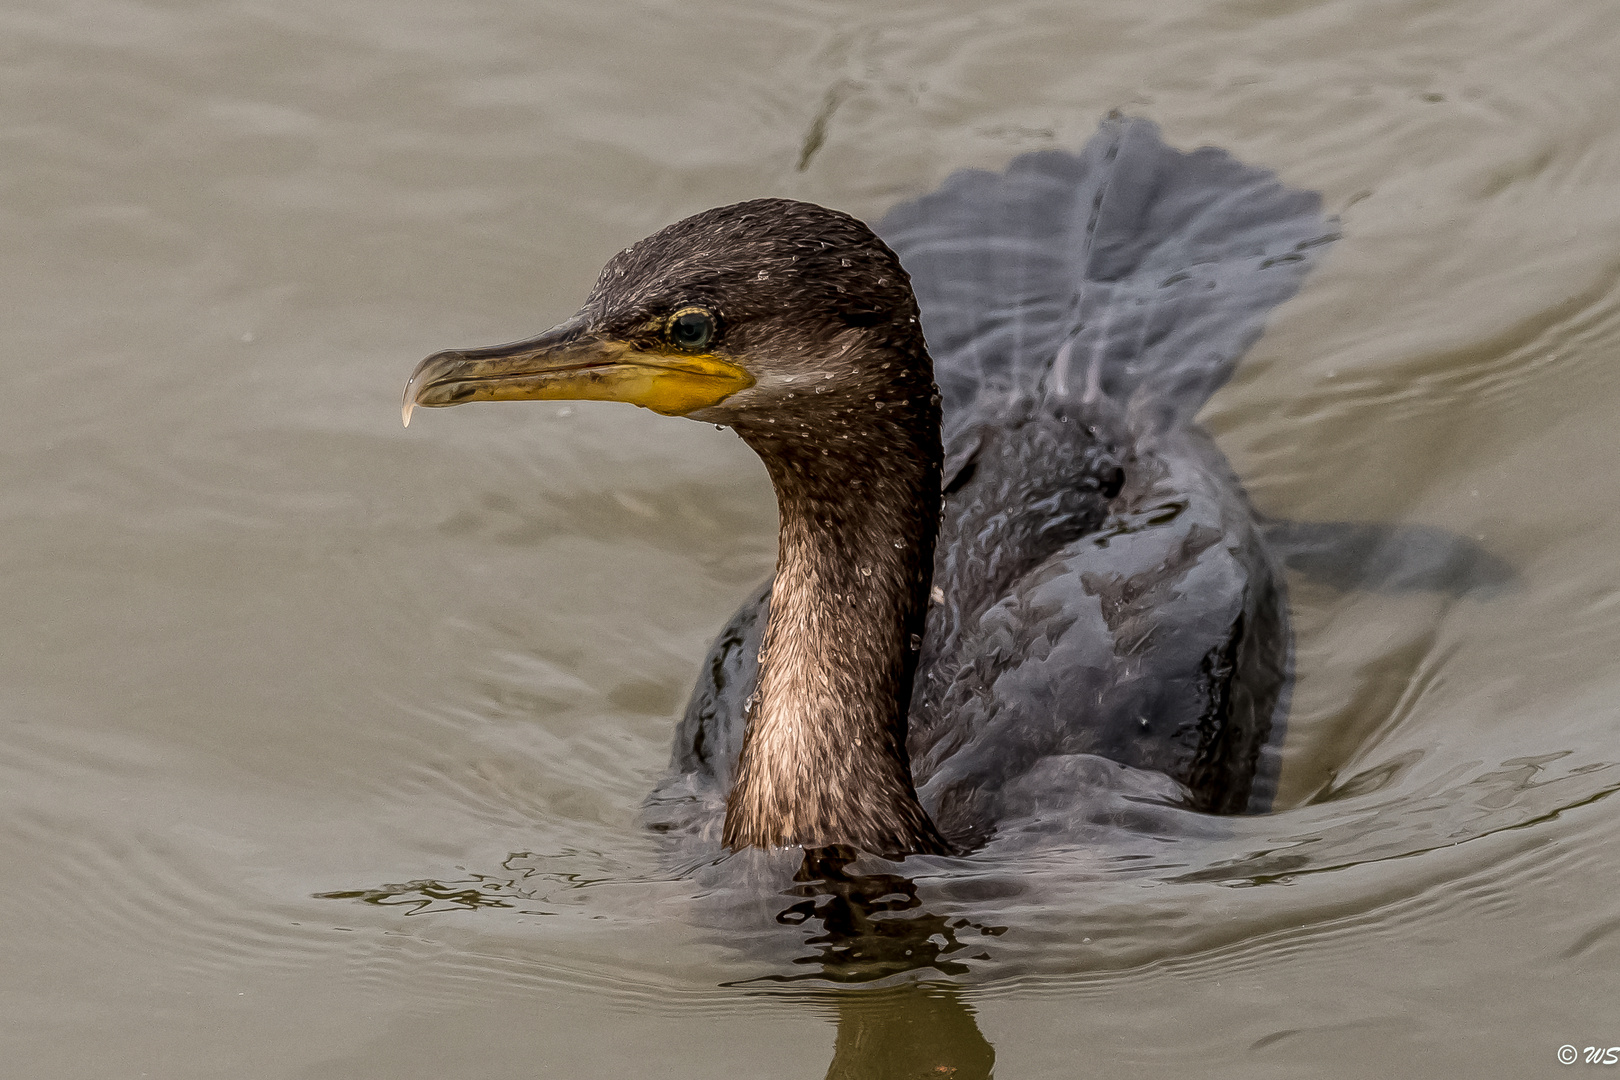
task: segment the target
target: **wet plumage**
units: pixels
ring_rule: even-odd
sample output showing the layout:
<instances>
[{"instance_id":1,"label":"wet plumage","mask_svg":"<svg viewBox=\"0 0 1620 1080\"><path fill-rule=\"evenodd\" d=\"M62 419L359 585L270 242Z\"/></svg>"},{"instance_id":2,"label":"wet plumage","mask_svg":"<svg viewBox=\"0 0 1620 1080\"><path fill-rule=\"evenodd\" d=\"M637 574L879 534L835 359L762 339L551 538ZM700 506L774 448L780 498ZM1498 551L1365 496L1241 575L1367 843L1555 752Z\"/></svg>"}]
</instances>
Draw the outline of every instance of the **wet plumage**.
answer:
<instances>
[{"instance_id":1,"label":"wet plumage","mask_svg":"<svg viewBox=\"0 0 1620 1080\"><path fill-rule=\"evenodd\" d=\"M1019 158L1005 173L959 172L936 193L895 209L872 233L846 214L785 200L762 200L695 214L614 257L578 315L533 343L429 358L407 389L407 407L502 397L608 397L731 427L761 456L778 495L782 532L776 579L747 601L713 645L677 734L670 773L647 805L650 824L698 843L853 847L885 855L973 850L1012 817L1063 819L1106 771L1134 771L1163 798L1221 813L1266 805L1289 682L1291 643L1282 577L1237 477L1191 417L1259 334L1270 309L1293 293L1330 231L1315 198L1214 150L1177 153L1144 121L1110 121L1079 155L1048 151Z\"/></svg>"}]
</instances>

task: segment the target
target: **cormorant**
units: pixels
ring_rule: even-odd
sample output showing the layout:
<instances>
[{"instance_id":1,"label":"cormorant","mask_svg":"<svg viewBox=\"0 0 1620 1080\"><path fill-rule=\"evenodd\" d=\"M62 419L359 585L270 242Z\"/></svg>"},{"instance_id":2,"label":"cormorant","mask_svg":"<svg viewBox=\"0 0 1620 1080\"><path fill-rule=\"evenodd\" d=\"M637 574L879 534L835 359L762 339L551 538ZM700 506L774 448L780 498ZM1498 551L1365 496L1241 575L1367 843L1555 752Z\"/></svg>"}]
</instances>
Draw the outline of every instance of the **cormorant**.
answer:
<instances>
[{"instance_id":1,"label":"cormorant","mask_svg":"<svg viewBox=\"0 0 1620 1080\"><path fill-rule=\"evenodd\" d=\"M1265 806L1290 677L1291 637L1281 572L1235 474L1192 416L1258 336L1269 310L1292 294L1331 231L1316 198L1212 148L1176 152L1148 121L1111 118L1079 154L1048 150L1019 156L1004 173L957 172L937 192L894 209L875 231L846 213L788 199L760 199L705 211L670 226L612 257L578 314L531 341L429 356L407 383L404 408L514 399L610 399L732 428L762 459L777 494L781 533L775 579L747 601L714 645L677 734L671 772L651 801L656 826L710 837L722 814L724 846L857 849L885 856L963 852L987 842L1007 815L1049 814L1084 800L1097 769L1142 769L1185 805L1221 814Z\"/></svg>"}]
</instances>

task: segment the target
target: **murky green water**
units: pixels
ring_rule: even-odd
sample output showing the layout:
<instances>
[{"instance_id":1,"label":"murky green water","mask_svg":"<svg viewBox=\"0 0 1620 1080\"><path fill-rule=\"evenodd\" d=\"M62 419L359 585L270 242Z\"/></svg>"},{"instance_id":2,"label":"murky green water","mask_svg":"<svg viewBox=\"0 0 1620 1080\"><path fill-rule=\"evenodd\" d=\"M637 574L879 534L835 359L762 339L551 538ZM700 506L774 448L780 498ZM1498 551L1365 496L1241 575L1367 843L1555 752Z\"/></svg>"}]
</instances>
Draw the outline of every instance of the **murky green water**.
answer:
<instances>
[{"instance_id":1,"label":"murky green water","mask_svg":"<svg viewBox=\"0 0 1620 1080\"><path fill-rule=\"evenodd\" d=\"M1620 855L1620 661L1620 7L1611 0L1101 4L558 3L14 3L0 11L0 269L8 406L0 434L0 827L0 1052L8 1075L35 1077L938 1076L996 1076L1530 1076L1558 1072L1557 1048L1620 1045ZM1264 509L1284 517L1425 522L1478 538L1516 567L1516 585L1495 597L1343 592L1292 582L1300 667L1278 813L1181 838L1167 850L1100 852L1083 873L1030 865L1032 888L1015 895L972 876L918 881L941 951L919 977L876 989L822 981L800 927L718 931L700 879L668 874L636 820L709 637L773 560L775 508L761 467L732 435L611 405L479 407L398 426L401 381L428 351L527 335L571 312L608 254L694 209L766 193L811 198L872 217L964 165L997 167L1022 149L1077 145L1111 107L1157 119L1176 145L1217 144L1323 194L1345 235L1204 416Z\"/></svg>"}]
</instances>

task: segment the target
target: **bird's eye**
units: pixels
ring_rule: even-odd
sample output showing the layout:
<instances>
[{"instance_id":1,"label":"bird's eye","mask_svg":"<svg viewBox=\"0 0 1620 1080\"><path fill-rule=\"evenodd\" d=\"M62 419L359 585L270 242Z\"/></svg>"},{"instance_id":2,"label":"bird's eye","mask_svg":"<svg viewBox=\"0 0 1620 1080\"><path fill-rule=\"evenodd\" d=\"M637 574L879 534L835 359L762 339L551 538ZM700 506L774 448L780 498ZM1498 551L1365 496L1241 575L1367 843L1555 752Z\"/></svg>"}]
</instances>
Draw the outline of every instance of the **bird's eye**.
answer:
<instances>
[{"instance_id":1,"label":"bird's eye","mask_svg":"<svg viewBox=\"0 0 1620 1080\"><path fill-rule=\"evenodd\" d=\"M711 313L701 308L686 308L674 314L667 323L669 339L673 345L686 350L697 350L705 348L713 341L716 331L715 319Z\"/></svg>"}]
</instances>

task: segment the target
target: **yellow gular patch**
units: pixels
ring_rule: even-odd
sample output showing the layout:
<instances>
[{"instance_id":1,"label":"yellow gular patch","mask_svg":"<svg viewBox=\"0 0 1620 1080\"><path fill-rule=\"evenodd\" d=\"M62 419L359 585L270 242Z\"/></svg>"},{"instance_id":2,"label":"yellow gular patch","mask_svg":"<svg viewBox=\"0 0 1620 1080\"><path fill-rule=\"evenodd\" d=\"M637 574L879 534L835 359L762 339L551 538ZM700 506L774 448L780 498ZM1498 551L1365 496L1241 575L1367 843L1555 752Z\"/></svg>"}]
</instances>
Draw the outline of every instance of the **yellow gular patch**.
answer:
<instances>
[{"instance_id":1,"label":"yellow gular patch","mask_svg":"<svg viewBox=\"0 0 1620 1080\"><path fill-rule=\"evenodd\" d=\"M588 370L579 374L600 376L600 385L591 387L591 393L578 396L598 400L617 400L637 405L665 415L683 415L716 405L734 393L754 385L755 378L744 369L714 354L654 353L629 352L620 362L608 367Z\"/></svg>"}]
</instances>

